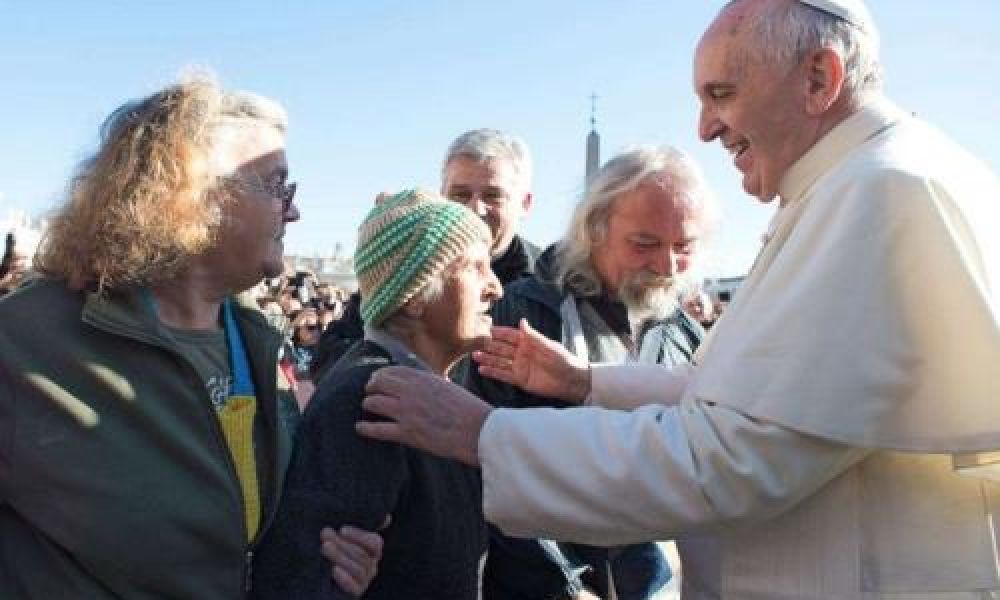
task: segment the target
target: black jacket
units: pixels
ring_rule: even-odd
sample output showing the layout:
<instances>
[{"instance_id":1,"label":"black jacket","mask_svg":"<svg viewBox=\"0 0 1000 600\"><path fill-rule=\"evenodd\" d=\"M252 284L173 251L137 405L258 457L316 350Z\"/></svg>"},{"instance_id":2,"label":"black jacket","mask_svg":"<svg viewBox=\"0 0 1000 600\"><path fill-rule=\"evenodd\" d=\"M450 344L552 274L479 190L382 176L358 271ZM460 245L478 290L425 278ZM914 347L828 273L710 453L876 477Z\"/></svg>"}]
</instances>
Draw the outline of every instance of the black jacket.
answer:
<instances>
[{"instance_id":1,"label":"black jacket","mask_svg":"<svg viewBox=\"0 0 1000 600\"><path fill-rule=\"evenodd\" d=\"M491 268L505 289L511 283L534 272L535 265L541 253L540 248L518 235L514 235L505 253L491 261Z\"/></svg>"},{"instance_id":2,"label":"black jacket","mask_svg":"<svg viewBox=\"0 0 1000 600\"><path fill-rule=\"evenodd\" d=\"M397 444L361 437L353 427L362 417L374 418L360 408L368 380L376 370L394 363L385 348L366 340L353 346L319 387L303 415L276 520L260 546L254 568L254 587L257 599L350 598L332 583L328 564L318 551L318 533L323 526L354 525L370 531L377 530L388 513L392 515L391 525L381 532L385 543L377 574L364 596L368 600L477 600L479 592L479 570L488 540L482 509L481 482L477 469Z\"/></svg>"}]
</instances>

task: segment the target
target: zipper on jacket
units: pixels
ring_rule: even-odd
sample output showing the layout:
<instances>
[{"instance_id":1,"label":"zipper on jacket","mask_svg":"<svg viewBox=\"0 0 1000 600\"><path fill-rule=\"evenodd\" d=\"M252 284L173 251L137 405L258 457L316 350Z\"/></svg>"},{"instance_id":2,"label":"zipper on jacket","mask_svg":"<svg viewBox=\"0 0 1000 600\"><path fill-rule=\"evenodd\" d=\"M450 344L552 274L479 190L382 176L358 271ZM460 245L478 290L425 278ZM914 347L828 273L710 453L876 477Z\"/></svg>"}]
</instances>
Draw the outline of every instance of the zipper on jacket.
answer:
<instances>
[{"instance_id":1,"label":"zipper on jacket","mask_svg":"<svg viewBox=\"0 0 1000 600\"><path fill-rule=\"evenodd\" d=\"M248 548L245 553L244 572L244 592L247 593L251 592L252 588L253 568L254 551Z\"/></svg>"},{"instance_id":2,"label":"zipper on jacket","mask_svg":"<svg viewBox=\"0 0 1000 600\"><path fill-rule=\"evenodd\" d=\"M271 473L272 501L268 511L264 511L265 506L263 488L259 485L260 500L262 513L262 518L255 537L249 543L244 555L244 594L249 595L253 589L253 563L256 547L269 527L276 517L282 491L280 471L279 442L281 426L279 421L281 420L277 384L277 366L279 358L282 340L269 338L265 354L274 358L275 369L266 371L268 374L274 373L272 382L270 374L267 383L270 388L275 390L274 397L275 408L273 429L271 442L273 449L273 462L270 466ZM244 516L243 523L247 522Z\"/></svg>"}]
</instances>

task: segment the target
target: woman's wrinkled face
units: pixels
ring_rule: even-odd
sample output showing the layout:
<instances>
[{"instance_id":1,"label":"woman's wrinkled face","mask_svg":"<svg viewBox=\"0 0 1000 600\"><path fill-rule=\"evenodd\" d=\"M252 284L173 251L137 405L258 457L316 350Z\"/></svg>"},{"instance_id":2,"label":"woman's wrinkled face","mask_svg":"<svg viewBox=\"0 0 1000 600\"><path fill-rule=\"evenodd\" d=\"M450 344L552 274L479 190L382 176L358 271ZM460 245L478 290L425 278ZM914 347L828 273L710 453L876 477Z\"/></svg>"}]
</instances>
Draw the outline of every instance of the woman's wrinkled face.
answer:
<instances>
[{"instance_id":1,"label":"woman's wrinkled face","mask_svg":"<svg viewBox=\"0 0 1000 600\"><path fill-rule=\"evenodd\" d=\"M467 252L458 258L445 270L441 294L425 306L422 319L429 334L445 348L449 354L460 356L479 348L490 336L492 320L488 312L491 306L502 294L501 284L490 268L490 252L488 243L484 240L472 245Z\"/></svg>"}]
</instances>

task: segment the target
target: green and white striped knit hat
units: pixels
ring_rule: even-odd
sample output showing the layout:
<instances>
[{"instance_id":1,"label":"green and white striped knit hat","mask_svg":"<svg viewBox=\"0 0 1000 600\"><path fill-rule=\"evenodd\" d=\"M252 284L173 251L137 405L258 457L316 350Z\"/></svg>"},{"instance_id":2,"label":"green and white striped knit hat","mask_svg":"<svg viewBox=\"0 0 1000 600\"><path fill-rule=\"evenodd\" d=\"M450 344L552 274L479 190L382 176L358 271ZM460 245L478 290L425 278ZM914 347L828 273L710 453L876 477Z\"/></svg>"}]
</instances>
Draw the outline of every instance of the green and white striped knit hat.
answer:
<instances>
[{"instance_id":1,"label":"green and white striped knit hat","mask_svg":"<svg viewBox=\"0 0 1000 600\"><path fill-rule=\"evenodd\" d=\"M379 203L370 211L359 228L358 242L354 257L354 266L361 294L361 315L366 325L377 326L401 307L477 241L490 242L490 231L476 214L460 204L442 199L438 195L421 190L410 189L399 193Z\"/></svg>"}]
</instances>

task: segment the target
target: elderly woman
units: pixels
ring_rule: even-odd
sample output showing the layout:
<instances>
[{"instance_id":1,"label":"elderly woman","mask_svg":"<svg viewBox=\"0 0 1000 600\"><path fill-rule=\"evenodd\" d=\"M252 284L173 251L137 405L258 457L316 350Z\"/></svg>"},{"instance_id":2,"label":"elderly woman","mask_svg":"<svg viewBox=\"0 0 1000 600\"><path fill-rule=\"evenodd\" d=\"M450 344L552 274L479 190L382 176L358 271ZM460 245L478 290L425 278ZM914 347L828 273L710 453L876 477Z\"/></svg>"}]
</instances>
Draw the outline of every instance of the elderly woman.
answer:
<instances>
[{"instance_id":1,"label":"elderly woman","mask_svg":"<svg viewBox=\"0 0 1000 600\"><path fill-rule=\"evenodd\" d=\"M305 414L277 520L259 552L255 569L255 588L259 598L346 598L335 586L316 551L315 530L349 523L376 530L385 522L383 559L365 598L382 599L475 600L478 596L480 567L488 540L482 510L480 482L476 471L459 463L401 446L360 437L353 426L363 415L361 404L370 375L386 365L404 365L434 372L444 380L454 364L489 338L491 325L488 308L503 292L490 267L490 232L476 215L462 206L419 191L406 191L376 205L361 226L355 263L361 291L365 336L342 359L320 385Z\"/></svg>"}]
</instances>

